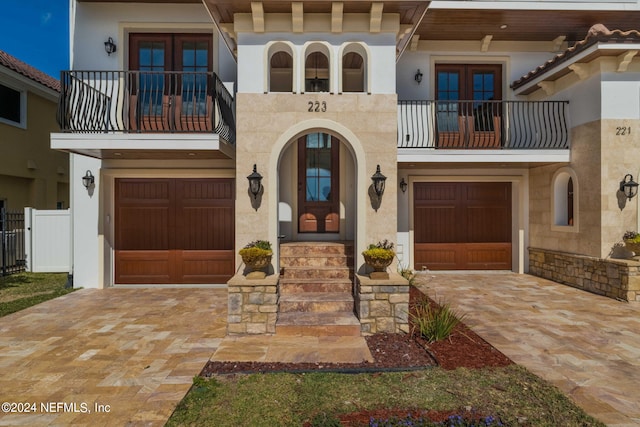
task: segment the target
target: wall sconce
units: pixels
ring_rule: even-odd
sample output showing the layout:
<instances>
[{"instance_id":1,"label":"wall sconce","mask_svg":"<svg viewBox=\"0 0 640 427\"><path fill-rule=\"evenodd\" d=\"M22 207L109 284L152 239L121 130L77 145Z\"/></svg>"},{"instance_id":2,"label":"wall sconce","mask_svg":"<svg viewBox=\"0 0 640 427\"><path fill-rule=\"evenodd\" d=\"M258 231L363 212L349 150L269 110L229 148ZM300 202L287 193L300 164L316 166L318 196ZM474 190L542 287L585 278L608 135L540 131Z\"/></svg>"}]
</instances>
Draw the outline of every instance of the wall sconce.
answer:
<instances>
[{"instance_id":1,"label":"wall sconce","mask_svg":"<svg viewBox=\"0 0 640 427\"><path fill-rule=\"evenodd\" d=\"M418 69L414 77L415 81L419 84L421 83L423 76L423 75L420 70L421 69Z\"/></svg>"},{"instance_id":2,"label":"wall sconce","mask_svg":"<svg viewBox=\"0 0 640 427\"><path fill-rule=\"evenodd\" d=\"M253 165L253 171L247 178L249 182L249 189L250 193L254 196L254 199L256 199L262 188L261 182L262 178L261 174L257 172L256 164Z\"/></svg>"},{"instance_id":3,"label":"wall sconce","mask_svg":"<svg viewBox=\"0 0 640 427\"><path fill-rule=\"evenodd\" d=\"M87 170L85 175L81 178L83 186L87 189L93 185L95 181L95 179L90 170Z\"/></svg>"},{"instance_id":4,"label":"wall sconce","mask_svg":"<svg viewBox=\"0 0 640 427\"><path fill-rule=\"evenodd\" d=\"M638 189L639 184L633 181L633 177L631 174L627 174L624 178L620 183L619 190L624 193L628 200L630 200L637 195Z\"/></svg>"},{"instance_id":5,"label":"wall sconce","mask_svg":"<svg viewBox=\"0 0 640 427\"><path fill-rule=\"evenodd\" d=\"M384 192L385 186L386 177L382 173L381 175L380 167L378 164L377 167L376 172L371 178L373 182L373 187L376 194L378 198L381 198Z\"/></svg>"},{"instance_id":6,"label":"wall sconce","mask_svg":"<svg viewBox=\"0 0 640 427\"><path fill-rule=\"evenodd\" d=\"M408 185L405 180L406 179L402 178L400 183L399 184L401 190L404 194L406 192Z\"/></svg>"},{"instance_id":7,"label":"wall sconce","mask_svg":"<svg viewBox=\"0 0 640 427\"><path fill-rule=\"evenodd\" d=\"M105 50L109 56L117 50L117 47L111 37L110 36L106 42L104 42Z\"/></svg>"}]
</instances>

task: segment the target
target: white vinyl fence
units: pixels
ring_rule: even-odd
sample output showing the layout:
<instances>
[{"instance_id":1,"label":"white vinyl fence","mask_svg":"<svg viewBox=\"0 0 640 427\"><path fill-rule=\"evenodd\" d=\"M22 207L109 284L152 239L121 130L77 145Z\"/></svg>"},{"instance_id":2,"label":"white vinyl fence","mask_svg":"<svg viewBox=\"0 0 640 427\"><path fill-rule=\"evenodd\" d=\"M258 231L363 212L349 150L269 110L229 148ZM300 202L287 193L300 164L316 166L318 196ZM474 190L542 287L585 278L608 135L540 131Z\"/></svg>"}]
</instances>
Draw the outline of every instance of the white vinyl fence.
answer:
<instances>
[{"instance_id":1,"label":"white vinyl fence","mask_svg":"<svg viewBox=\"0 0 640 427\"><path fill-rule=\"evenodd\" d=\"M26 266L26 270L32 272L69 272L71 267L71 219L70 210L38 210L31 208L25 208L25 226Z\"/></svg>"}]
</instances>

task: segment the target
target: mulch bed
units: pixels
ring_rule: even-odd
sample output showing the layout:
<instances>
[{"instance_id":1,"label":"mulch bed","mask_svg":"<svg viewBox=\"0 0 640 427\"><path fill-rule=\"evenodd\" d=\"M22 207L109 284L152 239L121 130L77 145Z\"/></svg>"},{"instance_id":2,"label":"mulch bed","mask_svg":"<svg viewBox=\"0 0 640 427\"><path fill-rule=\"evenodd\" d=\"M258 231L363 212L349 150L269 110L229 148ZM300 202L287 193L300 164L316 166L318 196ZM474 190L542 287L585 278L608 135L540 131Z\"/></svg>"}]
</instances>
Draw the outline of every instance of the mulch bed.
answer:
<instances>
[{"instance_id":1,"label":"mulch bed","mask_svg":"<svg viewBox=\"0 0 640 427\"><path fill-rule=\"evenodd\" d=\"M331 363L277 363L255 362L208 362L200 374L206 377L215 374L254 373L255 372L298 372L321 371L356 372L406 370L437 366L449 370L461 367L476 369L486 367L498 367L510 365L512 361L476 334L461 322L454 329L451 335L445 340L429 343L415 334L392 334L386 333L367 336L366 340L375 362L351 363L347 364ZM410 305L414 303L424 296L421 291L412 286L410 290Z\"/></svg>"}]
</instances>

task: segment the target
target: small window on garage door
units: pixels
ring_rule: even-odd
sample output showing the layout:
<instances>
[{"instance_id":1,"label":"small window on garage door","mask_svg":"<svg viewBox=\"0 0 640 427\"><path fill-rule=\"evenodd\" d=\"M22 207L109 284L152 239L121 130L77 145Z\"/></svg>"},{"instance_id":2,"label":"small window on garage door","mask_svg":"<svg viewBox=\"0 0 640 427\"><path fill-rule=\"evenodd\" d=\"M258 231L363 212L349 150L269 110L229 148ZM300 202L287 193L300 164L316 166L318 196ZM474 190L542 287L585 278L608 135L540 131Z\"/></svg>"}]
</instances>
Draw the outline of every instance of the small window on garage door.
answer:
<instances>
[{"instance_id":1,"label":"small window on garage door","mask_svg":"<svg viewBox=\"0 0 640 427\"><path fill-rule=\"evenodd\" d=\"M235 267L234 242L234 179L116 179L115 210L115 284L188 284L205 283L209 284L224 283L233 275Z\"/></svg>"}]
</instances>

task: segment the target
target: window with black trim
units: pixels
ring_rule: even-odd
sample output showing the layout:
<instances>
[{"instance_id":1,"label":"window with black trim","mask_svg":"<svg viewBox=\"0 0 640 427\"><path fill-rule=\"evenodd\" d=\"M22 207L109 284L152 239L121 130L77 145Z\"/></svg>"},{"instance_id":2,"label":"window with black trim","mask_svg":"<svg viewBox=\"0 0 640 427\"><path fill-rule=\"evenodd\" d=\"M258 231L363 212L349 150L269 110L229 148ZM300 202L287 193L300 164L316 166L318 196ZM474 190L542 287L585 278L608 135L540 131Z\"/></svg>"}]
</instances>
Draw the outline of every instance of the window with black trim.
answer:
<instances>
[{"instance_id":1,"label":"window with black trim","mask_svg":"<svg viewBox=\"0 0 640 427\"><path fill-rule=\"evenodd\" d=\"M21 91L9 87L2 84L0 84L0 98L3 102L0 102L0 118L6 121L18 124L22 124L22 107L23 99Z\"/></svg>"}]
</instances>

